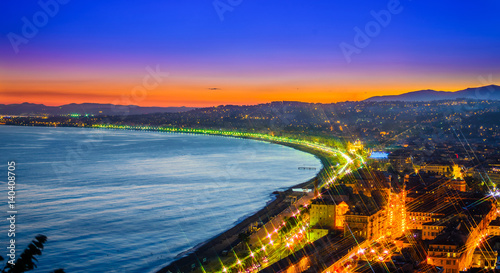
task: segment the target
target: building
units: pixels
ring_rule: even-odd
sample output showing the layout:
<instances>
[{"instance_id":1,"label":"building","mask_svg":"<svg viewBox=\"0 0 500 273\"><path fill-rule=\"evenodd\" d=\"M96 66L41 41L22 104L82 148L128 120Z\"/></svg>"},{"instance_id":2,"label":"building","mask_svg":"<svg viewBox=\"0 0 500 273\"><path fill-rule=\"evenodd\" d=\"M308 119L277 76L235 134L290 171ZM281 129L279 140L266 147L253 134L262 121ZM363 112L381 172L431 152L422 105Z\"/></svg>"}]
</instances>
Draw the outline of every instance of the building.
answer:
<instances>
[{"instance_id":1,"label":"building","mask_svg":"<svg viewBox=\"0 0 500 273\"><path fill-rule=\"evenodd\" d=\"M420 211L416 210L418 211L409 211L407 212L408 224L408 228L411 229L423 230L423 225L427 223L431 223L436 220L438 220L441 218L438 216L445 216L441 214L428 211Z\"/></svg>"},{"instance_id":2,"label":"building","mask_svg":"<svg viewBox=\"0 0 500 273\"><path fill-rule=\"evenodd\" d=\"M398 150L393 152L388 156L388 157L391 164L396 171L401 172L405 171L406 170L413 170L414 168L411 155L411 151L407 150Z\"/></svg>"},{"instance_id":3,"label":"building","mask_svg":"<svg viewBox=\"0 0 500 273\"><path fill-rule=\"evenodd\" d=\"M500 188L500 164L490 164L490 168L487 171L488 176L492 183L499 186Z\"/></svg>"},{"instance_id":4,"label":"building","mask_svg":"<svg viewBox=\"0 0 500 273\"><path fill-rule=\"evenodd\" d=\"M329 198L323 199L315 199L312 203L310 209L310 220L309 224L311 228L309 234L309 238L312 242L326 235L331 231L338 230L343 230L344 222L345 215L349 209L349 207L345 201L341 201L337 205L336 201Z\"/></svg>"},{"instance_id":5,"label":"building","mask_svg":"<svg viewBox=\"0 0 500 273\"><path fill-rule=\"evenodd\" d=\"M385 235L384 231L387 230L386 223L386 215L385 210L380 210L373 213L367 212L348 212L345 217L345 223L344 236L354 236L359 238L363 238L367 240L372 240L378 238L383 235Z\"/></svg>"},{"instance_id":6,"label":"building","mask_svg":"<svg viewBox=\"0 0 500 273\"><path fill-rule=\"evenodd\" d=\"M386 211L385 210L387 203L381 191L375 191L369 197L363 194L354 194L352 200L350 200L350 206L349 210L345 215L344 236L353 236L369 240L380 237L382 235L382 231L386 229L384 225L387 223Z\"/></svg>"},{"instance_id":7,"label":"building","mask_svg":"<svg viewBox=\"0 0 500 273\"><path fill-rule=\"evenodd\" d=\"M457 273L461 271L465 271L472 267L474 263L473 259L476 247L481 245L484 241L488 233L488 227L491 221L496 217L497 213L495 204L491 202L464 202L463 205L468 206L466 213L457 213L454 221L450 221L448 226L434 239L429 244L427 254L428 254L427 263L433 265L442 267L444 273ZM485 256L486 260L490 261L489 256Z\"/></svg>"},{"instance_id":8,"label":"building","mask_svg":"<svg viewBox=\"0 0 500 273\"><path fill-rule=\"evenodd\" d=\"M451 170L450 166L443 164L428 164L424 166L423 165L422 171L429 173L434 173L436 174L445 176L447 174L451 172Z\"/></svg>"},{"instance_id":9,"label":"building","mask_svg":"<svg viewBox=\"0 0 500 273\"><path fill-rule=\"evenodd\" d=\"M444 229L447 225L445 223L437 222L428 222L430 223L426 223L422 224L422 240L432 240L436 238Z\"/></svg>"},{"instance_id":10,"label":"building","mask_svg":"<svg viewBox=\"0 0 500 273\"><path fill-rule=\"evenodd\" d=\"M460 166L456 164L452 167L453 172L452 175L454 179L464 180L463 179L463 172L462 170L464 169L463 166Z\"/></svg>"},{"instance_id":11,"label":"building","mask_svg":"<svg viewBox=\"0 0 500 273\"><path fill-rule=\"evenodd\" d=\"M491 221L488 228L488 235L493 236L500 236L500 219L496 219L492 221Z\"/></svg>"},{"instance_id":12,"label":"building","mask_svg":"<svg viewBox=\"0 0 500 273\"><path fill-rule=\"evenodd\" d=\"M348 187L352 188L354 194L363 194L370 197L373 190L379 189L390 190L390 177L386 176L383 172L379 171L370 170L364 169L358 169L350 174L346 175L343 181L344 185Z\"/></svg>"},{"instance_id":13,"label":"building","mask_svg":"<svg viewBox=\"0 0 500 273\"><path fill-rule=\"evenodd\" d=\"M311 228L308 233L308 240L311 242L313 242L327 235L330 231L330 230L322 228L317 228L317 227L315 228Z\"/></svg>"},{"instance_id":14,"label":"building","mask_svg":"<svg viewBox=\"0 0 500 273\"><path fill-rule=\"evenodd\" d=\"M436 223L442 220L446 215L450 215L456 213L454 207L449 204L442 202L437 202L433 199L428 199L423 201L415 200L408 204L407 217L408 229L414 229L423 231L424 225L428 223Z\"/></svg>"},{"instance_id":15,"label":"building","mask_svg":"<svg viewBox=\"0 0 500 273\"><path fill-rule=\"evenodd\" d=\"M310 209L310 226L313 227L324 228L322 229L332 230L335 228L336 220L335 222L336 207L337 207L335 203L330 201L327 199L317 199L312 202Z\"/></svg>"},{"instance_id":16,"label":"building","mask_svg":"<svg viewBox=\"0 0 500 273\"><path fill-rule=\"evenodd\" d=\"M467 186L466 181L462 179L452 179L449 183L448 185L453 189L462 192L466 192Z\"/></svg>"},{"instance_id":17,"label":"building","mask_svg":"<svg viewBox=\"0 0 500 273\"><path fill-rule=\"evenodd\" d=\"M380 238L382 236L387 236L395 238L401 236L407 227L406 223L405 196L404 190L399 193L395 193L389 190L378 190L372 192L372 199L360 194L359 196L362 201L351 207L349 211L345 215L344 236L353 236L363 238L367 240L372 240Z\"/></svg>"},{"instance_id":18,"label":"building","mask_svg":"<svg viewBox=\"0 0 500 273\"><path fill-rule=\"evenodd\" d=\"M359 140L357 140L353 143L352 143L349 141L347 146L350 153L356 153L361 150L363 150L363 146L364 147L361 141Z\"/></svg>"},{"instance_id":19,"label":"building","mask_svg":"<svg viewBox=\"0 0 500 273\"><path fill-rule=\"evenodd\" d=\"M407 218L406 201L406 192L404 188L399 193L391 191L389 195L387 210L388 218L388 225L390 230L388 230L387 234L393 237L398 237L403 235L405 230L408 228Z\"/></svg>"},{"instance_id":20,"label":"building","mask_svg":"<svg viewBox=\"0 0 500 273\"><path fill-rule=\"evenodd\" d=\"M349 206L344 202L342 201L341 203L336 206L335 229L337 229L342 230L344 226L345 220L345 215L348 211L349 210Z\"/></svg>"},{"instance_id":21,"label":"building","mask_svg":"<svg viewBox=\"0 0 500 273\"><path fill-rule=\"evenodd\" d=\"M443 268L443 273L459 273L465 266L465 247L468 235L466 230L463 230L465 226L460 223L455 227L451 227L448 231L442 233L433 240L429 245L427 253L428 253L427 263L431 265L438 266Z\"/></svg>"},{"instance_id":22,"label":"building","mask_svg":"<svg viewBox=\"0 0 500 273\"><path fill-rule=\"evenodd\" d=\"M495 245L493 241L497 238L490 238L491 240L488 239L481 243L479 245L474 252L471 264L471 268L491 269L495 269L498 254L497 253L498 249L495 249Z\"/></svg>"}]
</instances>

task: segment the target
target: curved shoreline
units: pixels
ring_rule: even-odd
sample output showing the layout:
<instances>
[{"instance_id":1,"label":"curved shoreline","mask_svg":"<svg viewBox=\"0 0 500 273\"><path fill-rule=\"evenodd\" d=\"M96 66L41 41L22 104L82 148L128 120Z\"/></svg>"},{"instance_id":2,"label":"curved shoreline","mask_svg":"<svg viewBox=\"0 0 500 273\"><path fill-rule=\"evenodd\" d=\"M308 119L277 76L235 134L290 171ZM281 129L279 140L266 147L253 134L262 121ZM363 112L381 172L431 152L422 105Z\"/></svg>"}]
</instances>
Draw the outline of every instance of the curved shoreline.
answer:
<instances>
[{"instance_id":1,"label":"curved shoreline","mask_svg":"<svg viewBox=\"0 0 500 273\"><path fill-rule=\"evenodd\" d=\"M185 252L186 255L178 258L160 269L155 273L180 272L190 272L191 270L190 264L196 264L197 268L202 262L201 257L209 259L218 257L221 252L236 246L239 242L238 235L242 232L247 229L250 224L259 221L266 223L273 217L277 215L290 206L289 204L284 202L287 193L291 192L291 189L298 187L312 185L316 177L318 177L319 173L315 177L307 181L291 187L285 191L279 193L273 201L252 215L248 217L231 228L220 234L215 236Z\"/></svg>"},{"instance_id":2,"label":"curved shoreline","mask_svg":"<svg viewBox=\"0 0 500 273\"><path fill-rule=\"evenodd\" d=\"M193 271L190 265L195 264L196 268L203 264L204 257L208 260L219 257L220 252L235 247L240 241L237 236L247 229L249 225L255 222L261 222L265 223L289 207L288 203L284 202L287 195L292 192L292 188L312 188L315 180L321 181L328 176L327 169L331 166L327 152L320 151L319 147L314 148L299 144L300 140L293 140L289 142L281 141L277 138L266 135L238 133L231 135L226 132L213 130L165 128L127 126L123 127L94 126L94 128L125 130L147 131L188 134L197 134L217 136L230 137L260 141L286 146L304 152L311 154L320 159L322 166L320 171L311 179L293 186L277 194L275 199L258 211L241 221L231 228L183 252L179 253L176 257L181 256L159 270L151 271L157 273L166 273L189 272Z\"/></svg>"},{"instance_id":3,"label":"curved shoreline","mask_svg":"<svg viewBox=\"0 0 500 273\"><path fill-rule=\"evenodd\" d=\"M157 271L151 271L157 273L178 272L191 272L190 264L196 264L197 269L202 262L202 258L210 259L217 258L223 250L231 249L239 243L238 235L247 229L249 225L260 220L265 223L289 207L288 202L284 202L287 195L292 192L292 188L312 188L316 178L321 181L325 174L327 166L329 166L329 162L326 155L310 148L297 145L273 142L272 143L290 147L297 150L311 154L320 159L322 166L319 172L312 178L307 181L298 184L276 194L274 199L260 210L247 217L231 228L182 253L178 255L183 255Z\"/></svg>"},{"instance_id":4,"label":"curved shoreline","mask_svg":"<svg viewBox=\"0 0 500 273\"><path fill-rule=\"evenodd\" d=\"M249 225L255 222L267 222L273 217L277 215L289 207L289 202L284 202L287 195L292 192L292 188L313 188L313 183L315 179L321 181L328 176L328 170L330 165L331 148L320 145L310 142L286 138L282 138L261 134L249 134L227 131L226 132L210 130L204 130L188 131L191 129L180 129L180 131L175 131L178 129L165 128L129 127L121 128L113 126L104 126L90 126L85 128L91 128L144 131L175 133L182 134L198 134L239 138L243 139L261 141L285 146L314 155L316 158L320 159L322 166L315 176L307 181L297 184L275 194L274 200L269 201L264 207L237 223L229 229L177 255L172 262L158 270L159 266L152 268L150 272L165 273L169 271L174 272L191 272L190 265L194 263L198 269L204 257L208 260L218 257L223 250L231 249L239 243L238 235L247 229ZM200 131L209 131L217 133L205 133ZM234 133L240 135L231 135L227 133ZM280 139L286 140L287 142L278 140Z\"/></svg>"}]
</instances>

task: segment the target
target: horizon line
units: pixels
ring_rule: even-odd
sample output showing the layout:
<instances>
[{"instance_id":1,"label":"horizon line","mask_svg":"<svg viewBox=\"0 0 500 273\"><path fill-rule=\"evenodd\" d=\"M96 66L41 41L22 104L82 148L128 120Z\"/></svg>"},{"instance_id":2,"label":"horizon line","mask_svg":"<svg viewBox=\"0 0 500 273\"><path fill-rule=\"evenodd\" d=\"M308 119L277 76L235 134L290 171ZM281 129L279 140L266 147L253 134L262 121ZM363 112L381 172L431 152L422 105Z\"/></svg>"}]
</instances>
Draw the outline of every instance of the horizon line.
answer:
<instances>
[{"instance_id":1,"label":"horizon line","mask_svg":"<svg viewBox=\"0 0 500 273\"><path fill-rule=\"evenodd\" d=\"M427 91L441 92L452 93L463 91L469 89L474 89L488 87L492 86L499 87L499 85L495 84L490 84L486 85L473 87L467 87L462 89L451 91L438 90L430 89L424 89L404 92L399 94L393 95L380 95L374 96L361 100L352 100L325 102L311 102L292 100L276 100L258 103L250 104L216 104L209 106L190 106L186 105L178 106L142 106L135 104L116 104L110 103L88 102L77 103L75 102L68 103L55 105L56 104L35 103L26 101L18 103L2 104L3 105L17 105L26 104L41 105L49 107L59 107L74 104L78 105L87 104L107 105L124 106L134 106L144 108L206 108L228 106L254 106L268 104L278 102L292 102L296 103L319 104L332 104L350 102L362 102L368 100L372 98L395 97L416 92Z\"/></svg>"}]
</instances>

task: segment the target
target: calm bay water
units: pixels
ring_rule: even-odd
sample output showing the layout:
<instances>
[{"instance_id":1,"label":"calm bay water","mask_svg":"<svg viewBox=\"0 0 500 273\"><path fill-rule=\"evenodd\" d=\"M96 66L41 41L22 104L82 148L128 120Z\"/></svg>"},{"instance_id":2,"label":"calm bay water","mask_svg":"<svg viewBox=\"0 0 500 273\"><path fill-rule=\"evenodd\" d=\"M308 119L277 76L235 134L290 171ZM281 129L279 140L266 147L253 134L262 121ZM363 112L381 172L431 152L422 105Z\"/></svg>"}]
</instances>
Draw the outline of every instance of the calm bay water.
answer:
<instances>
[{"instance_id":1,"label":"calm bay water","mask_svg":"<svg viewBox=\"0 0 500 273\"><path fill-rule=\"evenodd\" d=\"M0 199L2 219L7 217L7 190L6 185L7 161L16 160L17 192L16 240L18 255L36 234L45 234L48 240L35 272L45 272L62 267L68 272L153 272L172 261L176 255L226 230L242 219L263 207L272 199L271 192L278 189L284 189L312 178L321 166L320 161L312 155L286 147L257 141L211 136L113 130L102 130L70 128L24 127L0 126L0 169L4 200ZM8 221L4 220L0 222L0 256L6 257ZM316 171L297 170L299 166L317 167Z\"/></svg>"}]
</instances>

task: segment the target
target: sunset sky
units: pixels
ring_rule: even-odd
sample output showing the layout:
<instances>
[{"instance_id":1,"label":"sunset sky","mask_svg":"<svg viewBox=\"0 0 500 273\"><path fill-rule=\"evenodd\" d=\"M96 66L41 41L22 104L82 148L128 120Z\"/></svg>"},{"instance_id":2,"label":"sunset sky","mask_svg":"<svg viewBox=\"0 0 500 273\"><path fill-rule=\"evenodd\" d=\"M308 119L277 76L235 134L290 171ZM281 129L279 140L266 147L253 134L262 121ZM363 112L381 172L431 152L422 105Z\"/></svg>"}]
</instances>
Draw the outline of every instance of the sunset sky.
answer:
<instances>
[{"instance_id":1,"label":"sunset sky","mask_svg":"<svg viewBox=\"0 0 500 273\"><path fill-rule=\"evenodd\" d=\"M500 2L496 0L474 1L444 1L404 0L398 1L346 0L207 0L109 1L53 0L29 1L6 0L0 3L2 14L0 21L0 103L42 103L48 105L90 102L140 105L145 106L210 106L224 104L254 104L280 100L315 102L332 102L364 99L377 95L390 95L424 89L431 89L452 91L472 87L500 83ZM150 72L157 69L169 76L156 77ZM344 54L347 45L356 52Z\"/></svg>"}]
</instances>

